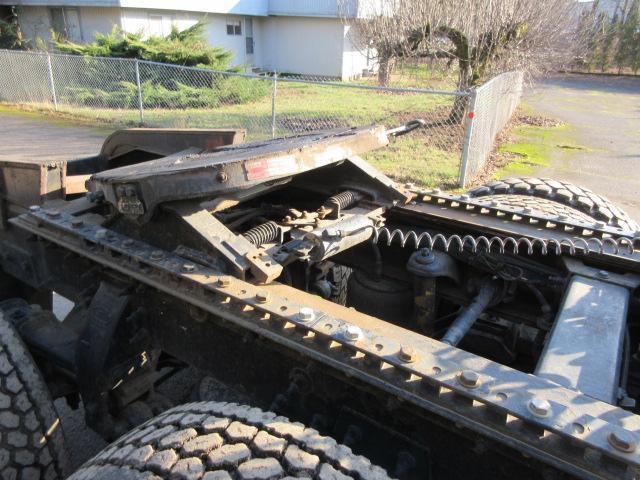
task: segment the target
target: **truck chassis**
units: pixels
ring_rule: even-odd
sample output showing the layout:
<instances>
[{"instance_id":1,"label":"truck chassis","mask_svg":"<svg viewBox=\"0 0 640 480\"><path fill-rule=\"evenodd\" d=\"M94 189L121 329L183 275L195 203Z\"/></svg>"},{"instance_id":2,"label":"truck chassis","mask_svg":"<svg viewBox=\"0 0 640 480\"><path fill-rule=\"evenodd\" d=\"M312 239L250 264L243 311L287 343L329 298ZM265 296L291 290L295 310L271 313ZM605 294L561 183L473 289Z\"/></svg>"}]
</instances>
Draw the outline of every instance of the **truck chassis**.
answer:
<instances>
[{"instance_id":1,"label":"truck chassis","mask_svg":"<svg viewBox=\"0 0 640 480\"><path fill-rule=\"evenodd\" d=\"M147 144L61 167L59 188L25 193L26 185L6 187L13 165L4 165L2 268L7 281L0 309L20 333L55 398L64 397L72 406L82 400L88 425L111 441L136 425L125 416L132 403L153 402L154 384L185 365L197 367L230 384L240 384L257 405L304 422L354 448L397 478L487 477L556 478L636 478L640 462L637 447L640 424L633 399L638 395L636 350L640 275L640 240L632 222L599 221L578 212L567 215L495 201L486 188L459 195L396 185L357 156L421 125L417 121L394 130L372 127L326 132L265 142L237 143L243 132L209 132L209 144L170 146L153 152ZM57 321L50 310L51 291L71 299L76 306L63 322ZM535 186L515 180L499 193L536 197ZM78 175L85 175L89 193L65 193L64 185ZM348 473L357 478L383 478L380 470L354 466Z\"/></svg>"}]
</instances>

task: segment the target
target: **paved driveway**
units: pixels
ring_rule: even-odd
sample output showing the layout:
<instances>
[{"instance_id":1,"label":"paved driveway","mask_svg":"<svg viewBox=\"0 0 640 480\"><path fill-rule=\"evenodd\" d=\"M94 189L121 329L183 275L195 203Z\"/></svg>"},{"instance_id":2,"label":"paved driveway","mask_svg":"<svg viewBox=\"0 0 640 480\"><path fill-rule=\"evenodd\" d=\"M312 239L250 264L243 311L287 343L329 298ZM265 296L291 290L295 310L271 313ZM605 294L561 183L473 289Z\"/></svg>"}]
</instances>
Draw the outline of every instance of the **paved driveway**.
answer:
<instances>
[{"instance_id":1,"label":"paved driveway","mask_svg":"<svg viewBox=\"0 0 640 480\"><path fill-rule=\"evenodd\" d=\"M536 172L537 176L550 177L569 181L590 188L612 200L636 219L640 221L640 78L587 75L564 75L546 79L538 84L526 100L536 113L561 120L570 126L576 144L585 147L584 151L568 153L557 148L549 166Z\"/></svg>"},{"instance_id":2,"label":"paved driveway","mask_svg":"<svg viewBox=\"0 0 640 480\"><path fill-rule=\"evenodd\" d=\"M94 155L98 153L103 141L114 129L98 128L71 123L55 119L48 119L42 115L23 112L13 113L0 107L0 161L7 160L29 160L44 156L51 159L70 159Z\"/></svg>"}]
</instances>

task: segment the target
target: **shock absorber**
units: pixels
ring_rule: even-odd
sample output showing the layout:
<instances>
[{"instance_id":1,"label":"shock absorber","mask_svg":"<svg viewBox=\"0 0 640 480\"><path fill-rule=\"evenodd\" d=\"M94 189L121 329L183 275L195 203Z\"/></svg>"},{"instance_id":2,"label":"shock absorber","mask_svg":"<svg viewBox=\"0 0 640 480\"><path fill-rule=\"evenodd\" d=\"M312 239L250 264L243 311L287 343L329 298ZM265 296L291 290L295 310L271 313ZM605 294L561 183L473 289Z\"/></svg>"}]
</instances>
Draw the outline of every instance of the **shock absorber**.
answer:
<instances>
[{"instance_id":1,"label":"shock absorber","mask_svg":"<svg viewBox=\"0 0 640 480\"><path fill-rule=\"evenodd\" d=\"M278 239L280 235L280 227L275 221L269 221L249 229L242 235L255 246L260 246L266 243L272 242Z\"/></svg>"}]
</instances>

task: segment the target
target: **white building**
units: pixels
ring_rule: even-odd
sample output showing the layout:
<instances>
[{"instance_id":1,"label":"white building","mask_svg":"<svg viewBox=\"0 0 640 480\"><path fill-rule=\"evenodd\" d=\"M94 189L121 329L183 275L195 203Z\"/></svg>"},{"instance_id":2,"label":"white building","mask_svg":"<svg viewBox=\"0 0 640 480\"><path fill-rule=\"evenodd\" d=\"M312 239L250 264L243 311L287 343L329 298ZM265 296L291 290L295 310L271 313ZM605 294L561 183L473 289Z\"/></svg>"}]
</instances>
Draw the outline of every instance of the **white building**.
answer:
<instances>
[{"instance_id":1,"label":"white building","mask_svg":"<svg viewBox=\"0 0 640 480\"><path fill-rule=\"evenodd\" d=\"M363 15L365 4L387 0L351 0L345 5L342 0L77 0L0 0L0 6L18 5L18 15L24 38L50 40L52 29L75 42L92 42L96 32L108 33L114 25L126 31L162 35L168 34L173 24L182 30L201 20L206 22L206 34L210 44L223 47L234 53L234 64L260 70L323 76L347 79L360 76L364 71L374 69L374 63L368 54L356 48L350 34L350 27L339 17L340 9L347 5L351 16Z\"/></svg>"}]
</instances>

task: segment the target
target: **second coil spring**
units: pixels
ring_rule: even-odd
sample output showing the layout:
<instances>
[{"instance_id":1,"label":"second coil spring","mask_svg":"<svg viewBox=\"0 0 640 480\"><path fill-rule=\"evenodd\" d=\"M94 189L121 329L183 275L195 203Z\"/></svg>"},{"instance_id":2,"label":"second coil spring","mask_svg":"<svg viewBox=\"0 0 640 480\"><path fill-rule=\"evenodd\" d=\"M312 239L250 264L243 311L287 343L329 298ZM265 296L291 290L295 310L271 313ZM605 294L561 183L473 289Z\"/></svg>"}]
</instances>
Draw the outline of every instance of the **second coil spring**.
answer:
<instances>
[{"instance_id":1,"label":"second coil spring","mask_svg":"<svg viewBox=\"0 0 640 480\"><path fill-rule=\"evenodd\" d=\"M524 253L531 255L538 252L544 255L551 253L560 254L565 248L570 255L596 253L633 254L636 246L640 246L640 237L632 239L626 238L591 238L587 239L578 237L547 240L509 237L492 237L482 236L431 234L427 232L405 231L398 229L391 230L385 227L374 229L372 239L373 243L385 242L388 247L395 242L402 247L441 249L447 252L454 248L461 252L467 247L473 254L480 250L515 254Z\"/></svg>"}]
</instances>

